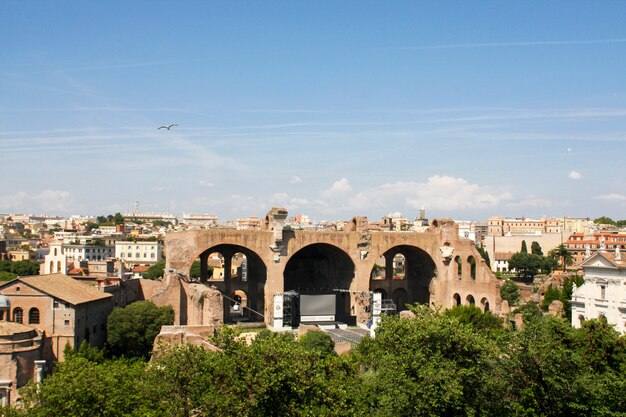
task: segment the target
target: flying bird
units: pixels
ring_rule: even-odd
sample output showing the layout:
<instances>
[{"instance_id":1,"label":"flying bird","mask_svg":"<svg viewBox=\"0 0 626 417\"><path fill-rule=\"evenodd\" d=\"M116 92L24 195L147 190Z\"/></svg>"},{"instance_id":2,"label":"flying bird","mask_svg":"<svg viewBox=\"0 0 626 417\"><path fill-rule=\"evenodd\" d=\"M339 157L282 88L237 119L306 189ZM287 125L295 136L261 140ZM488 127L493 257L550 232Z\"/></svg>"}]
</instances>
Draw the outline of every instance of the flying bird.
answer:
<instances>
[{"instance_id":1,"label":"flying bird","mask_svg":"<svg viewBox=\"0 0 626 417\"><path fill-rule=\"evenodd\" d=\"M161 129L165 129L169 130L173 127L178 126L177 124L172 124L168 125L163 125L157 128L157 130Z\"/></svg>"}]
</instances>

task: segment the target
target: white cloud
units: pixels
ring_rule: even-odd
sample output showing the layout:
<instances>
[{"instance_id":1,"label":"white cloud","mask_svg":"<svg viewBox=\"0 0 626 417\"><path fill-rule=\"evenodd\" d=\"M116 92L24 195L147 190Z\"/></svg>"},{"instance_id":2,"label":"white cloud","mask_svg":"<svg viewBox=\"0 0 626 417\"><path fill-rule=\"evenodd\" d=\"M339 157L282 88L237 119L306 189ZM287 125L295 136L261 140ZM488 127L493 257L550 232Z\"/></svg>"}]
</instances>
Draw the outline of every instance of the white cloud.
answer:
<instances>
[{"instance_id":1,"label":"white cloud","mask_svg":"<svg viewBox=\"0 0 626 417\"><path fill-rule=\"evenodd\" d=\"M568 178L572 179L573 180L578 180L582 179L582 175L578 172L574 170L573 170L568 174Z\"/></svg>"},{"instance_id":2,"label":"white cloud","mask_svg":"<svg viewBox=\"0 0 626 417\"><path fill-rule=\"evenodd\" d=\"M335 181L329 189L322 192L321 195L327 198L340 196L351 192L352 188L348 180L344 177L336 181Z\"/></svg>"},{"instance_id":3,"label":"white cloud","mask_svg":"<svg viewBox=\"0 0 626 417\"><path fill-rule=\"evenodd\" d=\"M16 193L11 195L0 196L0 210L18 212L60 213L68 213L76 210L76 206L70 192L58 190L45 190L38 194L32 195L22 191Z\"/></svg>"},{"instance_id":4,"label":"white cloud","mask_svg":"<svg viewBox=\"0 0 626 417\"><path fill-rule=\"evenodd\" d=\"M356 213L366 211L389 212L396 209L405 209L409 211L413 211L423 206L430 210L440 210L444 211L482 209L494 207L512 198L511 193L507 191L471 183L462 178L435 175L428 178L426 182L415 182L411 181L390 183L362 190L354 194L348 180L344 178L335 182L329 190L324 191L320 194L321 198L315 202L321 212L325 213L344 212Z\"/></svg>"},{"instance_id":5,"label":"white cloud","mask_svg":"<svg viewBox=\"0 0 626 417\"><path fill-rule=\"evenodd\" d=\"M622 202L626 201L626 195L615 193L609 193L611 194L598 195L593 198L597 200L607 201Z\"/></svg>"},{"instance_id":6,"label":"white cloud","mask_svg":"<svg viewBox=\"0 0 626 417\"><path fill-rule=\"evenodd\" d=\"M202 180L201 179L198 183L199 186L204 187L213 187L214 185L214 183Z\"/></svg>"},{"instance_id":7,"label":"white cloud","mask_svg":"<svg viewBox=\"0 0 626 417\"><path fill-rule=\"evenodd\" d=\"M302 179L298 176L292 176L289 182L292 184L298 184L302 182Z\"/></svg>"}]
</instances>

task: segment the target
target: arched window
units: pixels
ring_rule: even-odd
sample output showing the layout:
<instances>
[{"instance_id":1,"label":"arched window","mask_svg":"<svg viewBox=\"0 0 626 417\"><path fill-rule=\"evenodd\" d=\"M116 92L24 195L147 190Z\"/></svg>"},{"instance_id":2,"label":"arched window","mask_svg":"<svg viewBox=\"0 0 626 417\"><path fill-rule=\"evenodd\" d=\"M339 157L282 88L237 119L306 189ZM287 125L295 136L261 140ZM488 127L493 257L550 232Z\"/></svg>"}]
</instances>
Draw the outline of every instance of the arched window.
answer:
<instances>
[{"instance_id":1,"label":"arched window","mask_svg":"<svg viewBox=\"0 0 626 417\"><path fill-rule=\"evenodd\" d=\"M467 259L467 261L470 266L470 275L472 279L476 279L476 262L474 257L473 256L469 256Z\"/></svg>"},{"instance_id":2,"label":"arched window","mask_svg":"<svg viewBox=\"0 0 626 417\"><path fill-rule=\"evenodd\" d=\"M62 272L61 261L58 261L57 264L57 272L60 272L58 273Z\"/></svg>"},{"instance_id":3,"label":"arched window","mask_svg":"<svg viewBox=\"0 0 626 417\"><path fill-rule=\"evenodd\" d=\"M13 310L13 321L17 323L23 323L23 310L20 308L18 307Z\"/></svg>"},{"instance_id":4,"label":"arched window","mask_svg":"<svg viewBox=\"0 0 626 417\"><path fill-rule=\"evenodd\" d=\"M455 259L455 263L457 264L457 277L459 280L462 279L462 262L460 257L458 255Z\"/></svg>"},{"instance_id":5,"label":"arched window","mask_svg":"<svg viewBox=\"0 0 626 417\"><path fill-rule=\"evenodd\" d=\"M57 256L57 248L54 248L54 256Z\"/></svg>"},{"instance_id":6,"label":"arched window","mask_svg":"<svg viewBox=\"0 0 626 417\"><path fill-rule=\"evenodd\" d=\"M54 271L54 261L50 261L49 269L49 273L53 273Z\"/></svg>"},{"instance_id":7,"label":"arched window","mask_svg":"<svg viewBox=\"0 0 626 417\"><path fill-rule=\"evenodd\" d=\"M473 296L471 295L469 295L466 297L467 305L475 305L475 300Z\"/></svg>"},{"instance_id":8,"label":"arched window","mask_svg":"<svg viewBox=\"0 0 626 417\"><path fill-rule=\"evenodd\" d=\"M36 308L31 308L29 311L29 324L39 324L40 322L40 314L38 309Z\"/></svg>"},{"instance_id":9,"label":"arched window","mask_svg":"<svg viewBox=\"0 0 626 417\"><path fill-rule=\"evenodd\" d=\"M453 298L454 306L460 306L461 304L461 298L459 294L454 294Z\"/></svg>"},{"instance_id":10,"label":"arched window","mask_svg":"<svg viewBox=\"0 0 626 417\"><path fill-rule=\"evenodd\" d=\"M481 302L482 308L484 313L489 312L490 308L489 303L486 297L481 300Z\"/></svg>"}]
</instances>

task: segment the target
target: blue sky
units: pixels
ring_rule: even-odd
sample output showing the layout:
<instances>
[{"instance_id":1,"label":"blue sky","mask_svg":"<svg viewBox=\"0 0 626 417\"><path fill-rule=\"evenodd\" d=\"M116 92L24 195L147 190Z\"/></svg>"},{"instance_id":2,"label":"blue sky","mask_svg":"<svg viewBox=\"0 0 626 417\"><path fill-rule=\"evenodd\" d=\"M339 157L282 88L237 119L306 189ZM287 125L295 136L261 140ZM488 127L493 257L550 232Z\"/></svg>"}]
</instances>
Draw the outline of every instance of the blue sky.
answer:
<instances>
[{"instance_id":1,"label":"blue sky","mask_svg":"<svg viewBox=\"0 0 626 417\"><path fill-rule=\"evenodd\" d=\"M626 24L626 2L542 2L355 2L60 1L52 2L3 0L0 7L0 167L4 182L0 192L0 212L27 212L57 214L105 214L132 209L138 200L142 210L216 214L223 219L264 214L274 205L321 220L346 219L363 214L373 220L394 211L413 219L423 205L430 217L484 219L492 215L539 217L543 215L626 218ZM180 125L169 131L155 129L171 122Z\"/></svg>"}]
</instances>

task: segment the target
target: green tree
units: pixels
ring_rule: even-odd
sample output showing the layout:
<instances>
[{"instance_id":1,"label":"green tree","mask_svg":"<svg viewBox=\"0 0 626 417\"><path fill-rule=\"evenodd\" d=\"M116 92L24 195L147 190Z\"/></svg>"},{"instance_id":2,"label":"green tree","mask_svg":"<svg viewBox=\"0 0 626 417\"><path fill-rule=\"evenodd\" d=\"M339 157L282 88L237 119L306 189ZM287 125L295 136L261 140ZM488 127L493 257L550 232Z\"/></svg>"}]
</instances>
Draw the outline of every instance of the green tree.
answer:
<instances>
[{"instance_id":1,"label":"green tree","mask_svg":"<svg viewBox=\"0 0 626 417\"><path fill-rule=\"evenodd\" d=\"M500 288L500 295L502 299L507 301L511 307L512 306L515 305L519 299L520 295L518 286L511 280L506 280Z\"/></svg>"},{"instance_id":2,"label":"green tree","mask_svg":"<svg viewBox=\"0 0 626 417\"><path fill-rule=\"evenodd\" d=\"M318 352L307 350L291 337L273 333L265 333L248 346L229 328L223 328L213 342L221 350L209 351L189 345L174 347L153 358L146 378L149 385L155 388L152 394L155 415L167 415L176 417L226 415L259 416L338 416L359 415L357 398L358 380L358 367L350 361L334 355L322 356Z\"/></svg>"},{"instance_id":3,"label":"green tree","mask_svg":"<svg viewBox=\"0 0 626 417\"><path fill-rule=\"evenodd\" d=\"M522 316L525 323L535 320L541 319L543 316L543 314L537 303L533 301L530 301L519 307L512 312L515 314L520 313Z\"/></svg>"},{"instance_id":4,"label":"green tree","mask_svg":"<svg viewBox=\"0 0 626 417\"><path fill-rule=\"evenodd\" d=\"M174 312L171 306L158 307L149 301L138 301L123 308L115 307L107 319L107 344L112 354L118 356L141 358L147 358L152 350L155 337L159 334L162 325L172 325L174 318Z\"/></svg>"},{"instance_id":5,"label":"green tree","mask_svg":"<svg viewBox=\"0 0 626 417\"><path fill-rule=\"evenodd\" d=\"M413 310L417 316L413 320L385 315L374 339L364 341L358 346L359 361L364 371L361 378L362 391L369 415L382 416L445 416L468 415L507 415L508 397L504 392L507 388L498 368L499 350L493 340L474 330L471 325L460 323L457 318L441 314L426 307L418 307Z\"/></svg>"},{"instance_id":6,"label":"green tree","mask_svg":"<svg viewBox=\"0 0 626 417\"><path fill-rule=\"evenodd\" d=\"M512 255L509 261L509 265L510 269L516 270L519 276L530 277L534 277L545 265L544 258L538 255L520 252Z\"/></svg>"},{"instance_id":7,"label":"green tree","mask_svg":"<svg viewBox=\"0 0 626 417\"><path fill-rule=\"evenodd\" d=\"M567 321L549 316L543 316L538 320L534 320L526 323L523 331L513 333L508 345L509 358L502 363L504 367L504 375L511 387L509 397L515 404L515 415L560 416L617 416L626 414L626 399L620 394L626 387L626 379L622 377L626 368L625 339L607 326L599 323L584 324L582 329L573 329Z\"/></svg>"},{"instance_id":8,"label":"green tree","mask_svg":"<svg viewBox=\"0 0 626 417\"><path fill-rule=\"evenodd\" d=\"M0 281L9 281L17 277L19 275L10 272L2 271L0 273Z\"/></svg>"},{"instance_id":9,"label":"green tree","mask_svg":"<svg viewBox=\"0 0 626 417\"><path fill-rule=\"evenodd\" d=\"M334 349L335 344L331 337L327 334L320 331L308 331L304 336L300 338L299 342L304 348L308 350L317 352L323 356L335 354Z\"/></svg>"},{"instance_id":10,"label":"green tree","mask_svg":"<svg viewBox=\"0 0 626 417\"><path fill-rule=\"evenodd\" d=\"M71 356L63 362L56 364L54 372L43 381L38 391L32 384L25 392L25 402L29 407L28 416L40 417L57 416L87 417L94 416L101 417L143 415L135 412L142 408L148 410L149 406L146 401L143 378L145 373L145 363L125 360L110 361L99 364L79 356Z\"/></svg>"},{"instance_id":11,"label":"green tree","mask_svg":"<svg viewBox=\"0 0 626 417\"><path fill-rule=\"evenodd\" d=\"M521 248L520 253L524 253L524 254L528 253L527 249L527 245L525 240L523 240L521 246Z\"/></svg>"},{"instance_id":12,"label":"green tree","mask_svg":"<svg viewBox=\"0 0 626 417\"><path fill-rule=\"evenodd\" d=\"M4 260L0 260L0 272L11 272L12 266L12 261L7 259L2 259Z\"/></svg>"},{"instance_id":13,"label":"green tree","mask_svg":"<svg viewBox=\"0 0 626 417\"><path fill-rule=\"evenodd\" d=\"M477 245L476 247L481 256L485 261L488 267L490 267L490 260L488 252L484 249L486 248Z\"/></svg>"},{"instance_id":14,"label":"green tree","mask_svg":"<svg viewBox=\"0 0 626 417\"><path fill-rule=\"evenodd\" d=\"M113 216L112 222L113 221L115 225L123 225L124 223L124 218L122 214L118 212Z\"/></svg>"},{"instance_id":15,"label":"green tree","mask_svg":"<svg viewBox=\"0 0 626 417\"><path fill-rule=\"evenodd\" d=\"M143 278L152 280L162 278L164 274L165 262L166 261L160 261L150 266L148 270L143 274Z\"/></svg>"},{"instance_id":16,"label":"green tree","mask_svg":"<svg viewBox=\"0 0 626 417\"><path fill-rule=\"evenodd\" d=\"M606 216L604 216L594 219L594 223L596 224L615 225L616 225L616 222L612 219Z\"/></svg>"},{"instance_id":17,"label":"green tree","mask_svg":"<svg viewBox=\"0 0 626 417\"><path fill-rule=\"evenodd\" d=\"M39 274L39 263L29 260L20 260L22 261L13 262L11 268L11 272L20 276L24 276L37 275Z\"/></svg>"},{"instance_id":18,"label":"green tree","mask_svg":"<svg viewBox=\"0 0 626 417\"><path fill-rule=\"evenodd\" d=\"M454 308L446 310L443 314L445 316L453 317L461 323L469 325L477 332L488 334L494 334L503 331L503 324L502 319L489 312L483 313L479 307L472 305L467 306L455 306Z\"/></svg>"},{"instance_id":19,"label":"green tree","mask_svg":"<svg viewBox=\"0 0 626 417\"><path fill-rule=\"evenodd\" d=\"M560 289L551 285L550 284L544 293L543 299L541 304L541 308L545 311L547 311L551 303L556 300L563 301L563 295Z\"/></svg>"},{"instance_id":20,"label":"green tree","mask_svg":"<svg viewBox=\"0 0 626 417\"><path fill-rule=\"evenodd\" d=\"M194 261L190 269L189 275L193 278L197 278L200 277L201 273L200 265L200 261L196 260L197 261Z\"/></svg>"},{"instance_id":21,"label":"green tree","mask_svg":"<svg viewBox=\"0 0 626 417\"><path fill-rule=\"evenodd\" d=\"M571 265L573 262L573 258L571 254L565 246L562 244L557 247L549 251L548 256L554 259L559 259L563 268L563 272L565 272L567 266Z\"/></svg>"},{"instance_id":22,"label":"green tree","mask_svg":"<svg viewBox=\"0 0 626 417\"><path fill-rule=\"evenodd\" d=\"M541 256L543 256L543 252L541 247L539 243L537 241L533 241L531 244L531 253L534 254Z\"/></svg>"}]
</instances>

